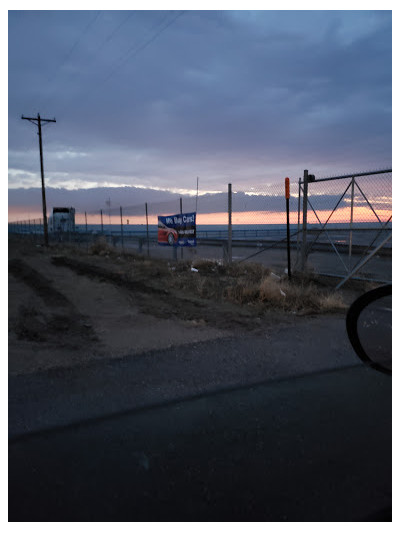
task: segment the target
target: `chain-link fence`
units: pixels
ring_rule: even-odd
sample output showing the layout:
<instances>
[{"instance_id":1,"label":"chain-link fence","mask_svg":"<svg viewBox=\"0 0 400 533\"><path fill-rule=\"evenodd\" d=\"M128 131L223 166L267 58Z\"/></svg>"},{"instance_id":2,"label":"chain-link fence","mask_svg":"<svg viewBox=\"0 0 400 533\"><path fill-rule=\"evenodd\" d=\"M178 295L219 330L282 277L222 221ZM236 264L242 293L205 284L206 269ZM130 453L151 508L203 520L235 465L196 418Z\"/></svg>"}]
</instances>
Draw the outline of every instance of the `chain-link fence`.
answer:
<instances>
[{"instance_id":1,"label":"chain-link fence","mask_svg":"<svg viewBox=\"0 0 400 533\"><path fill-rule=\"evenodd\" d=\"M36 219L30 219L12 222L8 223L8 230L9 234L17 234L23 236L28 239L34 242L39 243L43 242L44 229L43 226L43 218L38 218Z\"/></svg>"},{"instance_id":2,"label":"chain-link fence","mask_svg":"<svg viewBox=\"0 0 400 533\"><path fill-rule=\"evenodd\" d=\"M251 187L250 191L246 190L236 190L233 194L232 206L233 210L232 218L233 236L233 261L257 261L282 273L288 266L287 259L287 217L284 178L280 182L256 187ZM289 228L291 249L295 249L297 245L297 237L298 185L292 181L290 189L290 197L288 201L289 213Z\"/></svg>"},{"instance_id":3,"label":"chain-link fence","mask_svg":"<svg viewBox=\"0 0 400 533\"><path fill-rule=\"evenodd\" d=\"M184 197L166 201L120 206L115 206L109 201L105 208L75 213L75 231L55 229L49 216L48 229L49 242L70 242L80 246L88 247L99 239L119 249L147 254L154 257L189 260L197 257L222 261L231 261L246 260L247 256L256 253L258 261L268 264L279 256L279 264L283 261L286 235L286 222L284 184L283 179L281 184L269 185L250 192L236 190L230 193L232 189L228 186L225 192L203 194ZM158 215L169 215L182 213L196 212L196 229L197 247L191 248L171 249L159 246L157 240ZM16 233L39 240L43 232L43 221L35 221L35 232L31 232L33 225L30 220L9 223L9 232ZM291 228L294 233L297 227L297 185L295 186L295 196L290 198L291 214ZM277 249L268 254L258 253L266 246L273 245ZM229 209L231 213L231 232L229 228Z\"/></svg>"},{"instance_id":4,"label":"chain-link fence","mask_svg":"<svg viewBox=\"0 0 400 533\"><path fill-rule=\"evenodd\" d=\"M49 242L69 242L87 249L99 239L118 249L174 260L202 258L230 262L253 261L260 262L279 273L288 269L287 238L287 219L284 177L279 184L267 184L247 189L234 189L229 184L224 192L178 197L174 200L116 206L109 200L105 208L75 213L75 231L56 230L49 220ZM310 268L321 274L345 278L350 275L384 281L391 280L391 214L392 209L391 170L320 179L305 177L292 181L289 201L289 228L292 271ZM158 215L168 215L196 212L196 230L197 246L181 248L157 245ZM38 242L43 238L43 219L9 223L9 232L19 234Z\"/></svg>"}]
</instances>

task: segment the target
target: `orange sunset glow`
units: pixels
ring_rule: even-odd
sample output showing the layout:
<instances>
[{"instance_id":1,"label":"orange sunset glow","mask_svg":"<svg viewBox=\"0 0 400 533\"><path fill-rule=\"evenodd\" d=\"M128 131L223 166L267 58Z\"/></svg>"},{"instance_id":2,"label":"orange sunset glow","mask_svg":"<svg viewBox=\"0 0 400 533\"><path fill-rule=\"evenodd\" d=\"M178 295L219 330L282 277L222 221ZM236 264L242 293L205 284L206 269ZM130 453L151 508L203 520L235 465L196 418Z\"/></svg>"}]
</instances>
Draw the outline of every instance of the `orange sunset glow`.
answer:
<instances>
[{"instance_id":1,"label":"orange sunset glow","mask_svg":"<svg viewBox=\"0 0 400 533\"><path fill-rule=\"evenodd\" d=\"M284 224L286 224L286 212L250 211L244 212L236 212L232 213L232 225L238 225ZM216 212L214 213L199 213L196 220L197 225L228 225L228 214L225 212ZM353 218L353 223L373 222L377 222L377 219L370 208L362 206L354 209ZM350 221L351 212L350 207L343 207L336 210L328 221L332 223L345 223ZM122 220L123 225L146 225L146 219L144 215L138 216L123 215ZM109 224L111 219L111 225L121 225L121 217L118 215L107 215L103 214L103 225ZM380 218L382 222L386 222L391 215L391 210L381 209L374 210ZM331 214L331 210L318 210L316 212L321 222L325 223L328 218ZM87 214L87 224L100 224L101 220L99 214ZM81 225L85 224L85 215L81 213L76 213L76 224ZM312 211L308 211L308 222L314 224L319 222ZM290 213L290 224L297 224L298 218L297 211ZM149 215L148 219L149 225L157 225L158 221L157 215ZM300 221L303 219L301 213ZM163 213L162 216L169 215Z\"/></svg>"},{"instance_id":2,"label":"orange sunset glow","mask_svg":"<svg viewBox=\"0 0 400 533\"><path fill-rule=\"evenodd\" d=\"M255 225L278 224L286 224L286 212L250 211L232 213L232 225ZM329 223L349 223L351 215L350 207L339 207L331 216L332 210L316 210L318 217L322 223L325 223L330 215ZM213 213L201 213L197 215L197 225L228 225L228 214L225 212L217 212ZM9 222L34 220L42 218L42 212L38 210L32 211L28 213L24 210L16 208L11 208L8 217ZM378 222L376 217L372 211L368 206L358 206L354 209L353 216L353 223L359 223ZM101 225L101 220L100 214L87 214L85 219L85 213L76 213L75 221L77 225L93 224ZM122 222L124 226L135 225L146 225L146 219L144 215L138 216L122 215ZM121 225L121 215L109 215L103 213L103 225ZM382 222L386 222L392 214L392 211L388 209L374 209ZM313 224L319 223L313 211L308 210L308 223ZM297 212L290 212L290 224L297 224L298 220L298 216ZM149 225L157 225L158 222L157 215L149 215L148 219ZM300 223L302 219L302 212L300 215ZM170 213L164 214L163 212L162 217Z\"/></svg>"}]
</instances>

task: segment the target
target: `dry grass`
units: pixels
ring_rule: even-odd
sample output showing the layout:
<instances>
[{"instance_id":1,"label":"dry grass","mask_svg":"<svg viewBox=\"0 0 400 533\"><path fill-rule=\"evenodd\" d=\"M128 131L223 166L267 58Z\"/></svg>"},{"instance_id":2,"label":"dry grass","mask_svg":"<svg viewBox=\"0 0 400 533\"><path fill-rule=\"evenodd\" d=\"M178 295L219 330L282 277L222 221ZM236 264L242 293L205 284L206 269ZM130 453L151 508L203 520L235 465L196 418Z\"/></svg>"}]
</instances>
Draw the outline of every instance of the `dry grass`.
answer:
<instances>
[{"instance_id":1,"label":"dry grass","mask_svg":"<svg viewBox=\"0 0 400 533\"><path fill-rule=\"evenodd\" d=\"M89 255L104 256L118 264L118 269L127 279L142 280L144 284L163 288L167 290L184 291L189 294L216 302L226 300L236 304L303 313L311 312L324 313L344 311L347 307L340 293L335 292L333 287L323 285L314 275L294 276L291 281L274 275L269 269L258 263L235 263L228 265L216 260L197 259L190 261L168 261L135 254L118 252L108 245L104 237L100 237L89 249Z\"/></svg>"},{"instance_id":2,"label":"dry grass","mask_svg":"<svg viewBox=\"0 0 400 533\"><path fill-rule=\"evenodd\" d=\"M107 242L106 238L104 236L100 236L102 237L97 238L95 242L90 246L89 250L89 254L102 256L104 255L111 254L114 250Z\"/></svg>"},{"instance_id":3,"label":"dry grass","mask_svg":"<svg viewBox=\"0 0 400 533\"><path fill-rule=\"evenodd\" d=\"M222 262L209 260L199 259L190 264L197 269L201 275L205 275L209 274L213 275L228 276L234 278L244 278L254 280L258 280L263 276L269 273L271 271L259 263L234 263L230 265L223 264Z\"/></svg>"},{"instance_id":4,"label":"dry grass","mask_svg":"<svg viewBox=\"0 0 400 533\"><path fill-rule=\"evenodd\" d=\"M348 309L341 295L330 288L319 286L316 281L309 277L304 278L299 277L290 281L286 278L275 276L268 268L256 263L224 265L217 261L197 260L191 264L186 262L178 263L172 272L172 276L170 280L171 286L180 289L185 288L200 297L218 300L224 299L240 305L261 305L268 308L274 308L290 312L313 312L322 313L342 311ZM199 272L191 272L192 266Z\"/></svg>"},{"instance_id":5,"label":"dry grass","mask_svg":"<svg viewBox=\"0 0 400 533\"><path fill-rule=\"evenodd\" d=\"M313 283L308 281L303 281L300 279L290 282L287 280L278 280L271 277L263 279L260 284L259 298L264 302L269 303L284 310L299 311L330 312L344 310L347 308L340 294L332 291L323 290Z\"/></svg>"}]
</instances>

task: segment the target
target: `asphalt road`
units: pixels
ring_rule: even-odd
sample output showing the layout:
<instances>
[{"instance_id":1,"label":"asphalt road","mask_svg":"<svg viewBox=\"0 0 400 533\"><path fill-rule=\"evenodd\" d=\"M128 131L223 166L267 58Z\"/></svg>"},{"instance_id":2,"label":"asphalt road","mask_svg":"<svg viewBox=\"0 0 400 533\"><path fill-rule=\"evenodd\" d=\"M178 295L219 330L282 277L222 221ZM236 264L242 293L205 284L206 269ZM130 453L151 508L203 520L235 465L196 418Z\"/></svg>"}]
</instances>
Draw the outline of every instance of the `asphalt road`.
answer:
<instances>
[{"instance_id":1,"label":"asphalt road","mask_svg":"<svg viewBox=\"0 0 400 533\"><path fill-rule=\"evenodd\" d=\"M343 317L325 319L321 317L304 321L300 330L285 325L262 336L248 335L241 338L222 339L167 349L142 356L94 363L87 366L9 378L9 521L351 521L389 519L391 502L391 377L362 365L353 352L346 337Z\"/></svg>"},{"instance_id":2,"label":"asphalt road","mask_svg":"<svg viewBox=\"0 0 400 533\"><path fill-rule=\"evenodd\" d=\"M9 521L339 521L391 520L391 378L366 367L357 366L216 393L131 411L12 439L9 448Z\"/></svg>"},{"instance_id":3,"label":"asphalt road","mask_svg":"<svg viewBox=\"0 0 400 533\"><path fill-rule=\"evenodd\" d=\"M347 337L344 315L328 316L302 317L277 324L272 324L261 333L256 335L251 333L196 343L182 345L117 359L99 360L85 365L68 368L57 368L43 372L9 377L9 434L11 438L22 434L95 417L109 415L136 408L234 387L268 381L320 371L362 364L355 354Z\"/></svg>"}]
</instances>

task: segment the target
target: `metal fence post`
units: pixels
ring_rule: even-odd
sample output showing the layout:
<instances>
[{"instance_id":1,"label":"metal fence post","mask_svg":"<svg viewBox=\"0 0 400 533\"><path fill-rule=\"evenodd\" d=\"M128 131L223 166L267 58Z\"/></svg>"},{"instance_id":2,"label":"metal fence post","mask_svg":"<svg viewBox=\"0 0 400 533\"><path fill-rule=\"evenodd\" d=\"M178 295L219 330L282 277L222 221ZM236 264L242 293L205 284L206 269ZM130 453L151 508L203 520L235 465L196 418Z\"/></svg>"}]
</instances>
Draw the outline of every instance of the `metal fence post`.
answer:
<instances>
[{"instance_id":1,"label":"metal fence post","mask_svg":"<svg viewBox=\"0 0 400 533\"><path fill-rule=\"evenodd\" d=\"M146 228L147 246L147 254L148 258L150 256L149 245L149 234L148 217L148 206L146 201L145 205L146 223Z\"/></svg>"},{"instance_id":2,"label":"metal fence post","mask_svg":"<svg viewBox=\"0 0 400 533\"><path fill-rule=\"evenodd\" d=\"M290 182L289 178L285 178L285 197L286 203L287 225L287 249L288 271L288 277L290 281L291 279L291 269L290 246L290 209L289 205L290 193Z\"/></svg>"},{"instance_id":3,"label":"metal fence post","mask_svg":"<svg viewBox=\"0 0 400 533\"><path fill-rule=\"evenodd\" d=\"M121 229L121 243L122 249L124 252L124 242L123 225L122 210L122 206L120 206L120 211Z\"/></svg>"},{"instance_id":4,"label":"metal fence post","mask_svg":"<svg viewBox=\"0 0 400 533\"><path fill-rule=\"evenodd\" d=\"M182 222L182 217L183 213L182 204L182 197L180 197L180 208L181 220L181 224ZM181 260L183 260L183 248L181 245Z\"/></svg>"},{"instance_id":5,"label":"metal fence post","mask_svg":"<svg viewBox=\"0 0 400 533\"><path fill-rule=\"evenodd\" d=\"M298 206L297 235L296 257L296 263L297 265L299 260L300 240L300 220L301 200L301 178L299 178L298 183Z\"/></svg>"},{"instance_id":6,"label":"metal fence post","mask_svg":"<svg viewBox=\"0 0 400 533\"><path fill-rule=\"evenodd\" d=\"M304 170L303 185L303 211L302 232L302 236L301 259L301 271L304 273L306 267L307 259L307 212L308 204L307 206L308 200L308 170Z\"/></svg>"},{"instance_id":7,"label":"metal fence post","mask_svg":"<svg viewBox=\"0 0 400 533\"><path fill-rule=\"evenodd\" d=\"M87 252L89 247L88 236L88 231L87 218L87 214L85 210L85 234L86 232L85 238L87 246Z\"/></svg>"},{"instance_id":8,"label":"metal fence post","mask_svg":"<svg viewBox=\"0 0 400 533\"><path fill-rule=\"evenodd\" d=\"M354 191L355 179L353 175L351 185L351 204L350 219L350 223L349 244L349 269L351 269L352 249L353 227L354 205Z\"/></svg>"},{"instance_id":9,"label":"metal fence post","mask_svg":"<svg viewBox=\"0 0 400 533\"><path fill-rule=\"evenodd\" d=\"M232 262L232 186L229 182L228 187L228 263L231 264Z\"/></svg>"}]
</instances>

